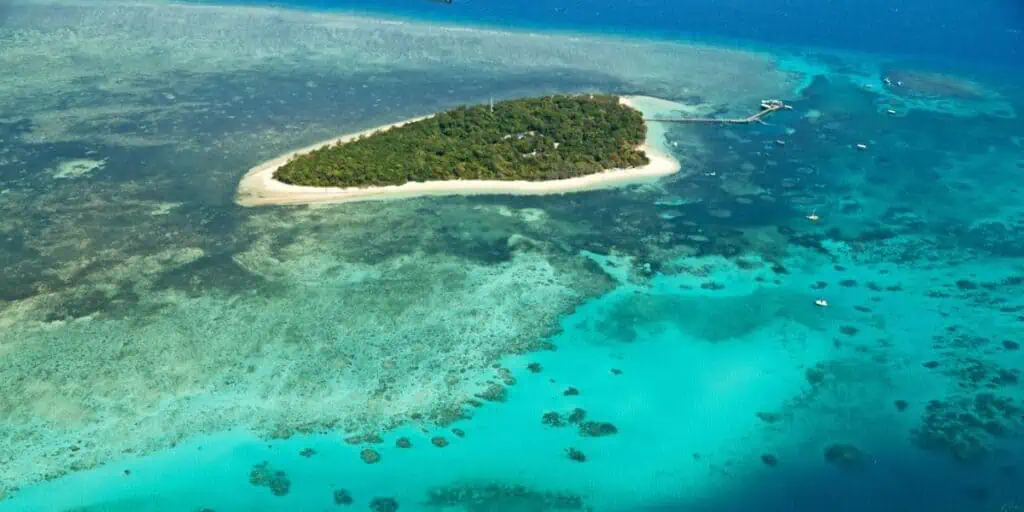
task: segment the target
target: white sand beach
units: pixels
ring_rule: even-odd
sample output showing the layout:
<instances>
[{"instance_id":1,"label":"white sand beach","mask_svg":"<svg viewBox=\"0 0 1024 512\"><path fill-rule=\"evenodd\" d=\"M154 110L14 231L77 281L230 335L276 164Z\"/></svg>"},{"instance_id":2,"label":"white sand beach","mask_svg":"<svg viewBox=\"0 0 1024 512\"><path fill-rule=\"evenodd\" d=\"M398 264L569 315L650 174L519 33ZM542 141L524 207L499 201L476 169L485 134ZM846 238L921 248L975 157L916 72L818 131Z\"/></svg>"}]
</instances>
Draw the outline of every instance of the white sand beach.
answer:
<instances>
[{"instance_id":1,"label":"white sand beach","mask_svg":"<svg viewBox=\"0 0 1024 512\"><path fill-rule=\"evenodd\" d=\"M648 126L646 141L638 148L647 154L651 163L642 167L622 169L610 169L599 173L560 180L540 181L464 180L417 182L390 186L338 188L289 185L274 179L274 172L293 157L330 145L347 142L361 136L389 129L430 117L422 116L321 142L280 156L252 168L241 180L236 197L237 204L245 206L312 204L394 199L434 195L538 195L559 194L607 188L645 182L676 173L680 170L680 164L665 147L663 130L653 130ZM672 106L681 110L686 107L662 99L639 96L619 97L622 103L638 110L649 116Z\"/></svg>"}]
</instances>

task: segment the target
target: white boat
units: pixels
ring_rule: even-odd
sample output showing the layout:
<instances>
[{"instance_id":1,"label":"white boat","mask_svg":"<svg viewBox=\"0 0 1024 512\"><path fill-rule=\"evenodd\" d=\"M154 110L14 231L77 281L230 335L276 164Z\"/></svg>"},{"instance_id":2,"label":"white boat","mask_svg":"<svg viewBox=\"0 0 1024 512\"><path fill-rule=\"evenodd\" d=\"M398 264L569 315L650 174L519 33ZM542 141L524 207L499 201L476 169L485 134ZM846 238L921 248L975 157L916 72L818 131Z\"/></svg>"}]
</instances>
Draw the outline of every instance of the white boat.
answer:
<instances>
[{"instance_id":1,"label":"white boat","mask_svg":"<svg viewBox=\"0 0 1024 512\"><path fill-rule=\"evenodd\" d=\"M819 306L820 307L828 307L828 301L822 298L818 298L820 299L815 300L815 305Z\"/></svg>"}]
</instances>

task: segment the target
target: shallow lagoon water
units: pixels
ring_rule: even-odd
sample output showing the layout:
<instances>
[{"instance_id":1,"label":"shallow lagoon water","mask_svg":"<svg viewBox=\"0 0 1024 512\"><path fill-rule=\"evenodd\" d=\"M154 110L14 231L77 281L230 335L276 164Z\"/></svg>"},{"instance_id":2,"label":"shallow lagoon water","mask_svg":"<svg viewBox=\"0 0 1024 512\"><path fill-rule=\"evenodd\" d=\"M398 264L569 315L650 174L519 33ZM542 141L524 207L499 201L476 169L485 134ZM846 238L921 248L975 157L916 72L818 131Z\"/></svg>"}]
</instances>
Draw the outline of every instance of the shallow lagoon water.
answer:
<instances>
[{"instance_id":1,"label":"shallow lagoon water","mask_svg":"<svg viewBox=\"0 0 1024 512\"><path fill-rule=\"evenodd\" d=\"M353 508L367 510L374 498L393 498L403 510L1015 510L1020 479L1022 282L1020 225L1021 81L945 74L910 89L885 88L882 69L913 69L903 60L816 51L778 55L671 43L456 30L322 14L238 8L15 3L6 20L2 106L3 157L3 298L0 371L7 391L0 400L1 510L336 510L335 491L348 490ZM236 181L254 162L322 138L489 97L591 90L651 94L727 114L748 111L761 97L783 97L795 107L762 126L665 128L684 172L653 185L549 198L436 198L387 203L241 210L230 203ZM364 448L381 455L374 465L360 459ZM382 441L344 442L369 433Z\"/></svg>"}]
</instances>

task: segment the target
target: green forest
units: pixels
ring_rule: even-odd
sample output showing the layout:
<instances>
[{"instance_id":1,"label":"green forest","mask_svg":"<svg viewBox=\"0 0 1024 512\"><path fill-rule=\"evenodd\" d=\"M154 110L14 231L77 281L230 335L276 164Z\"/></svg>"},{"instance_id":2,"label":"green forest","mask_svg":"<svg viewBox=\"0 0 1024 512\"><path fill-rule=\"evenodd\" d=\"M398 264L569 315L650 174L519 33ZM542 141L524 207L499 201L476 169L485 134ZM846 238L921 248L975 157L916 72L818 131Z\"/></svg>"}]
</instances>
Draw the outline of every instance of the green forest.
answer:
<instances>
[{"instance_id":1,"label":"green forest","mask_svg":"<svg viewBox=\"0 0 1024 512\"><path fill-rule=\"evenodd\" d=\"M564 96L560 95L504 101L490 105L461 106L426 119L357 139L344 144L335 144L295 157L275 172L275 179L288 184L328 187L398 185L410 182L449 180L520 180L535 181L561 179L590 174L613 168L639 167L649 163L647 156L636 148L645 141L646 129L641 112L620 104L616 96Z\"/></svg>"}]
</instances>

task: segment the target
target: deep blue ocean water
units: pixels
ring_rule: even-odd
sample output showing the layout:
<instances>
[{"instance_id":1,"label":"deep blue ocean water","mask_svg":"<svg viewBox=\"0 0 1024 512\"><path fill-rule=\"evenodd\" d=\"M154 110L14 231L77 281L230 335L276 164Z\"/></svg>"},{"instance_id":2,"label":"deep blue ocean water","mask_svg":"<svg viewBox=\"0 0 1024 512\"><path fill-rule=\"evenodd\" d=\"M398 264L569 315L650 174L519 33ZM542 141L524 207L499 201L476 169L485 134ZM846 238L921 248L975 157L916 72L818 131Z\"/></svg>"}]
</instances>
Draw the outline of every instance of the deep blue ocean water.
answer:
<instances>
[{"instance_id":1,"label":"deep blue ocean water","mask_svg":"<svg viewBox=\"0 0 1024 512\"><path fill-rule=\"evenodd\" d=\"M246 169L275 155L331 136L487 98L584 91L653 94L692 104L718 97L722 108L748 108L665 73L632 77L620 58L573 68L588 55L574 46L548 53L518 39L506 40L559 65L533 70L498 49L480 63L419 59L395 29L376 46L334 39L293 20L166 8L14 7L14 31L0 26L0 57L8 72L0 78L0 263L0 413L0 475L31 475L35 483L21 487L0 479L0 512L339 510L475 512L609 511L614 512L1019 512L1024 509L1024 352L1024 151L1021 6L1018 2L830 1L604 2L365 0L346 2L232 2L551 32L567 31L708 42L780 55L773 64L803 78L779 94L794 107L757 126L657 129L688 171L653 184L567 196L430 198L385 203L244 209L232 203L233 188ZM457 404L454 420L404 414L420 402L441 398L466 373L500 395ZM495 344L503 351L480 369L460 356L482 357ZM368 54L315 53L347 42ZM749 78L755 99L771 82ZM270 430L260 438L237 423ZM366 463L364 450L375 450L382 459Z\"/></svg>"},{"instance_id":2,"label":"deep blue ocean water","mask_svg":"<svg viewBox=\"0 0 1024 512\"><path fill-rule=\"evenodd\" d=\"M992 66L1009 69L1024 68L1024 3L1014 0L980 0L967 3L956 0L767 0L763 1L747 0L625 0L621 1L543 0L516 2L500 0L455 0L450 4L426 0L251 0L239 4L284 6L309 9L359 11L419 19L440 20L508 27L581 31L679 39L727 39L778 45L820 46L855 51L875 52L966 64L973 68Z\"/></svg>"}]
</instances>

